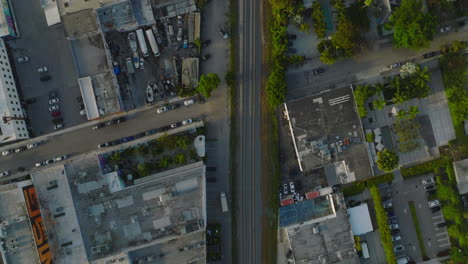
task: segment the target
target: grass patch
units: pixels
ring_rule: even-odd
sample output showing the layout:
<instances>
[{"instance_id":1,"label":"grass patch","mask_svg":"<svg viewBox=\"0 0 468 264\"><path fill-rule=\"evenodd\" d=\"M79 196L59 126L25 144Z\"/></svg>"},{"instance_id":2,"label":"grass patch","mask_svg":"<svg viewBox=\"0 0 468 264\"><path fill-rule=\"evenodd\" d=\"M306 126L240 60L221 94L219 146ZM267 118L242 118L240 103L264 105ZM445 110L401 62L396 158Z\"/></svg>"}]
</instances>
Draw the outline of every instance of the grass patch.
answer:
<instances>
[{"instance_id":1,"label":"grass patch","mask_svg":"<svg viewBox=\"0 0 468 264\"><path fill-rule=\"evenodd\" d=\"M412 217L412 219L417 236L419 244L419 245L423 259L424 260L429 259L427 255L425 247L424 242L421 231L418 219L416 212L416 209L414 205L414 201L409 201L408 203L409 205Z\"/></svg>"},{"instance_id":2,"label":"grass patch","mask_svg":"<svg viewBox=\"0 0 468 264\"><path fill-rule=\"evenodd\" d=\"M422 175L433 172L436 173L440 172L442 168L447 166L447 159L443 157L438 159L437 159L420 164L414 166L402 168L401 171L403 177L406 178L414 177Z\"/></svg>"},{"instance_id":3,"label":"grass patch","mask_svg":"<svg viewBox=\"0 0 468 264\"><path fill-rule=\"evenodd\" d=\"M355 195L362 193L365 189L366 187L370 187L373 185L377 185L382 183L389 182L393 181L394 176L393 173L389 173L368 179L364 181L357 181L353 182L350 186L343 188L343 192L345 197L347 197Z\"/></svg>"}]
</instances>

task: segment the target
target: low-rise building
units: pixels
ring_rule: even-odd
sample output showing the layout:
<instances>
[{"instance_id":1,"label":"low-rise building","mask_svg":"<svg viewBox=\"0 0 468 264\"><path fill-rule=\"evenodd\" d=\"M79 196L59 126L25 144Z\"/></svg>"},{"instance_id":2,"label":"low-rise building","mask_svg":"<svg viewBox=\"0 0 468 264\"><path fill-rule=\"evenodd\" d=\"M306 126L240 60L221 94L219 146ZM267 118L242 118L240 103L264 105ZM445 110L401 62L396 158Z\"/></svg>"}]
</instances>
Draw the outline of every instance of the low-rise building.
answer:
<instances>
[{"instance_id":1,"label":"low-rise building","mask_svg":"<svg viewBox=\"0 0 468 264\"><path fill-rule=\"evenodd\" d=\"M4 41L0 38L0 115L2 120L0 120L0 144L29 138L29 134L27 128L25 120L26 118L21 103L13 75L9 57Z\"/></svg>"},{"instance_id":2,"label":"low-rise building","mask_svg":"<svg viewBox=\"0 0 468 264\"><path fill-rule=\"evenodd\" d=\"M457 185L459 191L462 195L468 193L468 159L467 159L459 161L453 163Z\"/></svg>"}]
</instances>

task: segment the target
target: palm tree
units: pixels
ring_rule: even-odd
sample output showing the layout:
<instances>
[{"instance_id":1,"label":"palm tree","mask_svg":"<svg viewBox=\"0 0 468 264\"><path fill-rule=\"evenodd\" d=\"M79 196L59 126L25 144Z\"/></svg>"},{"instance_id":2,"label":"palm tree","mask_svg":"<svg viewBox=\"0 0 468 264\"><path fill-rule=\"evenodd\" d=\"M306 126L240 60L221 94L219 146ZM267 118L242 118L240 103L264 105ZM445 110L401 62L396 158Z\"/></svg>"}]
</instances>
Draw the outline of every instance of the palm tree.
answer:
<instances>
[{"instance_id":1,"label":"palm tree","mask_svg":"<svg viewBox=\"0 0 468 264\"><path fill-rule=\"evenodd\" d=\"M402 119L406 118L407 115L405 110L400 110L399 112L398 110L397 117L398 119Z\"/></svg>"},{"instance_id":2,"label":"palm tree","mask_svg":"<svg viewBox=\"0 0 468 264\"><path fill-rule=\"evenodd\" d=\"M385 100L383 98L379 98L373 101L373 107L378 110L383 110L386 104Z\"/></svg>"},{"instance_id":3,"label":"palm tree","mask_svg":"<svg viewBox=\"0 0 468 264\"><path fill-rule=\"evenodd\" d=\"M374 88L375 90L375 94L378 94L383 91L384 85L381 83L377 83L379 84L376 84Z\"/></svg>"},{"instance_id":4,"label":"palm tree","mask_svg":"<svg viewBox=\"0 0 468 264\"><path fill-rule=\"evenodd\" d=\"M419 65L418 67L415 74L411 76L411 82L414 86L414 95L419 98L427 96L429 92L429 88L428 83L430 80L430 75L427 67L421 68Z\"/></svg>"},{"instance_id":5,"label":"palm tree","mask_svg":"<svg viewBox=\"0 0 468 264\"><path fill-rule=\"evenodd\" d=\"M407 99L405 95L404 97L404 95L400 90L399 88L394 94L394 97L392 99L395 104L400 104L406 101Z\"/></svg>"},{"instance_id":6,"label":"palm tree","mask_svg":"<svg viewBox=\"0 0 468 264\"><path fill-rule=\"evenodd\" d=\"M407 112L406 112L407 114L409 119L412 119L416 117L419 112L418 106L410 106Z\"/></svg>"}]
</instances>

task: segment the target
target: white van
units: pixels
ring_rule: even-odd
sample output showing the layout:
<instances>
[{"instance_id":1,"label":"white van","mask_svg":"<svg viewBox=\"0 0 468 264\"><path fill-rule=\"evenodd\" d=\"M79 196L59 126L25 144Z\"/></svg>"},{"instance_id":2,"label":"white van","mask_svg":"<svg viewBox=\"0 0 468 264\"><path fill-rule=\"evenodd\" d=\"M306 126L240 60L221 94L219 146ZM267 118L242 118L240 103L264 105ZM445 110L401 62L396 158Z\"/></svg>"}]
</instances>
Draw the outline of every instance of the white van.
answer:
<instances>
[{"instance_id":1,"label":"white van","mask_svg":"<svg viewBox=\"0 0 468 264\"><path fill-rule=\"evenodd\" d=\"M186 106L193 104L194 104L194 100L192 99L188 99L190 100L185 100L184 103L185 107Z\"/></svg>"},{"instance_id":2,"label":"white van","mask_svg":"<svg viewBox=\"0 0 468 264\"><path fill-rule=\"evenodd\" d=\"M178 28L177 39L177 41L182 41L182 38L183 32L182 28Z\"/></svg>"},{"instance_id":3,"label":"white van","mask_svg":"<svg viewBox=\"0 0 468 264\"><path fill-rule=\"evenodd\" d=\"M366 242L361 242L362 254L364 259L366 259L370 258L368 247Z\"/></svg>"},{"instance_id":4,"label":"white van","mask_svg":"<svg viewBox=\"0 0 468 264\"><path fill-rule=\"evenodd\" d=\"M397 260L397 264L406 264L410 261L409 257L405 257L407 256L399 258Z\"/></svg>"}]
</instances>

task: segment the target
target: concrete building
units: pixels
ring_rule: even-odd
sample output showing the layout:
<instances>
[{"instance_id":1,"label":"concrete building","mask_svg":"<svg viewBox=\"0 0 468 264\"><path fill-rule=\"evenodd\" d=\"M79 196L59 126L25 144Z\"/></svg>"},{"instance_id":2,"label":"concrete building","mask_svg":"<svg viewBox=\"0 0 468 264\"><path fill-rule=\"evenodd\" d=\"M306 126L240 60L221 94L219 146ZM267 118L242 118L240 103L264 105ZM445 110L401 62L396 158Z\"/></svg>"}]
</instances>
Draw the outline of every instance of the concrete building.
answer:
<instances>
[{"instance_id":1,"label":"concrete building","mask_svg":"<svg viewBox=\"0 0 468 264\"><path fill-rule=\"evenodd\" d=\"M458 189L460 194L467 194L468 192L468 159L464 159L466 160L456 161L458 162L453 162L457 184Z\"/></svg>"},{"instance_id":2,"label":"concrete building","mask_svg":"<svg viewBox=\"0 0 468 264\"><path fill-rule=\"evenodd\" d=\"M344 87L284 103L285 109L284 113L288 122L300 171L305 172L324 167L328 187L336 184L347 183L357 180L369 178L374 174L371 169L370 154L365 139L361 122L356 109L352 88Z\"/></svg>"},{"instance_id":3,"label":"concrete building","mask_svg":"<svg viewBox=\"0 0 468 264\"><path fill-rule=\"evenodd\" d=\"M319 264L328 263L357 264L361 262L355 249L354 241L343 196L341 193L325 195L284 207L280 207L280 232L284 234L286 240L282 244L286 250L289 261L294 261L286 263L296 263ZM287 214L281 209L293 206L289 209Z\"/></svg>"},{"instance_id":4,"label":"concrete building","mask_svg":"<svg viewBox=\"0 0 468 264\"><path fill-rule=\"evenodd\" d=\"M0 39L0 113L2 120L0 120L0 144L29 138L29 134L26 126L24 110L22 108L18 92L13 75L8 54L3 39Z\"/></svg>"},{"instance_id":5,"label":"concrete building","mask_svg":"<svg viewBox=\"0 0 468 264\"><path fill-rule=\"evenodd\" d=\"M9 0L3 0L1 1L0 2L0 37L4 37L9 36L16 37L20 36L16 25L14 13L12 7L12 6Z\"/></svg>"},{"instance_id":6,"label":"concrete building","mask_svg":"<svg viewBox=\"0 0 468 264\"><path fill-rule=\"evenodd\" d=\"M32 175L33 180L41 206L41 211L44 217L44 225L49 237L50 250L54 263L152 263L156 262L173 263L206 263L205 230L206 226L205 167L202 162L195 163L134 180L131 186L125 183L118 171L104 173L96 156L85 156L71 162L42 170Z\"/></svg>"},{"instance_id":7,"label":"concrete building","mask_svg":"<svg viewBox=\"0 0 468 264\"><path fill-rule=\"evenodd\" d=\"M363 235L365 234L373 231L373 228L367 203L363 203L360 205L355 207L349 208L348 207L349 221L350 222L353 234L357 236L359 235Z\"/></svg>"}]
</instances>

